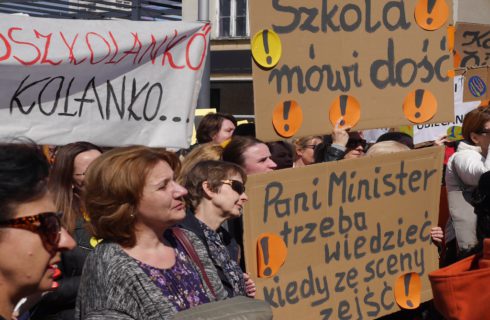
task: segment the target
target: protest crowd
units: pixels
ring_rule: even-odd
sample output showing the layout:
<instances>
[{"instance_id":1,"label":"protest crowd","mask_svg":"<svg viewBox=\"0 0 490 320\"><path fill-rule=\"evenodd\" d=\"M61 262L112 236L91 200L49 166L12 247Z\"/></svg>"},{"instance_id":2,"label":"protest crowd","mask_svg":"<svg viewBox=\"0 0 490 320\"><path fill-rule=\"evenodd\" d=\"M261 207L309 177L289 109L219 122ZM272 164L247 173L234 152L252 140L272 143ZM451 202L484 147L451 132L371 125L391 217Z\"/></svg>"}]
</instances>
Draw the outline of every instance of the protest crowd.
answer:
<instances>
[{"instance_id":1,"label":"protest crowd","mask_svg":"<svg viewBox=\"0 0 490 320\"><path fill-rule=\"evenodd\" d=\"M1 123L8 135L0 135L0 320L34 320L291 319L303 312L305 319L356 319L461 320L486 319L490 270L490 100L476 95L478 102L461 116L460 134L445 134L418 142L402 125L422 125L454 116L450 92L455 75L446 75L447 48L445 31L449 14L437 0L422 7L395 1L344 3L317 20L318 8L286 7L274 1L266 9L282 17L272 29L261 29L252 40L254 77L255 121L243 121L227 112L209 112L196 122L195 143L189 144L199 88L210 40L208 23L175 24L161 32L149 24L107 24L103 32L66 30L51 32L60 26L52 21L33 30L0 23L0 36L7 50L0 59L0 89L12 96L0 97ZM364 32L376 39L369 47L341 50L323 67L317 59L331 46L314 34L321 30L322 36L346 36L341 48L353 42L352 34ZM325 119L316 121L320 89L335 96ZM293 54L287 56L287 46L296 40L308 42L307 63ZM257 0L251 5L260 19L251 22L252 30L269 18ZM403 107L383 119L390 102L404 94ZM421 39L421 49L399 40L404 37ZM33 49L39 54L33 61L26 60ZM39 50L39 40L46 39L45 51ZM470 89L481 89L481 82L474 82ZM382 58L375 47L386 47ZM344 65L334 72L336 59ZM392 128L365 130L391 124ZM283 17L293 18L289 26Z\"/></svg>"},{"instance_id":2,"label":"protest crowd","mask_svg":"<svg viewBox=\"0 0 490 320\"><path fill-rule=\"evenodd\" d=\"M197 143L180 160L178 154L162 149L139 146L104 148L82 141L44 150L25 139L2 143L0 147L1 200L2 214L0 225L2 315L6 320L14 314L19 319L167 319L179 312L212 302L241 296L254 299L256 288L254 280L244 271L240 217L247 199L246 186L247 176L288 168L300 167L316 163L410 151L414 146L410 136L400 132L389 132L380 136L377 142L369 146L361 133L336 127L331 136L312 136L298 139L279 148L256 139L253 135L234 136L236 121L231 115L210 114L202 119L196 135L205 143ZM471 255L485 253L479 264L484 269L488 253L484 240L490 234L488 205L490 180L488 153L490 125L490 110L481 106L468 114L463 125L464 139L454 151L454 143L447 143L444 137L435 142L453 153L448 159L445 180L449 202L450 218L446 226L431 228L430 233L433 242L441 252L440 266L449 266ZM16 257L8 262L6 256ZM21 298L23 303L14 308Z\"/></svg>"}]
</instances>

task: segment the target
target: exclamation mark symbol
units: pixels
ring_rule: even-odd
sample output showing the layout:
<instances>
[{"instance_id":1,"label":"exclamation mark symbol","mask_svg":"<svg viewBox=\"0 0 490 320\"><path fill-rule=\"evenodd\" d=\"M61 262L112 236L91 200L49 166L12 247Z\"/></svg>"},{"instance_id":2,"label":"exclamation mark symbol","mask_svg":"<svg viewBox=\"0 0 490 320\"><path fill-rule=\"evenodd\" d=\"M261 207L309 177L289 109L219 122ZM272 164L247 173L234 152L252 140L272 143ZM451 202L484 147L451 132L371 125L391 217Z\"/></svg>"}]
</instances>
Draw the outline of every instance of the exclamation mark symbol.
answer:
<instances>
[{"instance_id":1,"label":"exclamation mark symbol","mask_svg":"<svg viewBox=\"0 0 490 320\"><path fill-rule=\"evenodd\" d=\"M437 0L428 0L427 7L427 12L430 16L435 6ZM433 19L429 16L426 21L428 25L431 25L433 21Z\"/></svg>"},{"instance_id":2,"label":"exclamation mark symbol","mask_svg":"<svg viewBox=\"0 0 490 320\"><path fill-rule=\"evenodd\" d=\"M404 280L405 296L408 297L409 297L409 290L410 282L412 274L410 273L409 273L404 276ZM406 304L413 309L414 305L411 300L407 299Z\"/></svg>"},{"instance_id":3,"label":"exclamation mark symbol","mask_svg":"<svg viewBox=\"0 0 490 320\"><path fill-rule=\"evenodd\" d=\"M263 41L265 53L267 54L266 59L267 64L272 64L272 58L269 54L269 50L268 35L269 30L267 29L266 28L263 32Z\"/></svg>"},{"instance_id":4,"label":"exclamation mark symbol","mask_svg":"<svg viewBox=\"0 0 490 320\"><path fill-rule=\"evenodd\" d=\"M264 269L263 273L265 276L269 276L272 274L272 270L271 268L267 266L269 264L269 258L268 241L268 237L265 237L260 240L260 242L261 246L264 260L264 262L267 267Z\"/></svg>"},{"instance_id":5,"label":"exclamation mark symbol","mask_svg":"<svg viewBox=\"0 0 490 320\"><path fill-rule=\"evenodd\" d=\"M291 106L291 101L285 101L283 105L283 118L284 120L288 120L289 116L289 114ZM289 125L287 124L284 125L284 130L287 131L289 131Z\"/></svg>"},{"instance_id":6,"label":"exclamation mark symbol","mask_svg":"<svg viewBox=\"0 0 490 320\"><path fill-rule=\"evenodd\" d=\"M418 110L421 106L423 101L424 94L424 90L422 89L417 89L415 93L415 105ZM421 113L420 112L416 112L415 114L415 118L419 118L421 117Z\"/></svg>"},{"instance_id":7,"label":"exclamation mark symbol","mask_svg":"<svg viewBox=\"0 0 490 320\"><path fill-rule=\"evenodd\" d=\"M340 120L340 125L342 126L346 125L345 124L344 118L346 114L346 110L347 106L348 96L346 95L341 95L340 98L340 110L342 118L341 122Z\"/></svg>"}]
</instances>

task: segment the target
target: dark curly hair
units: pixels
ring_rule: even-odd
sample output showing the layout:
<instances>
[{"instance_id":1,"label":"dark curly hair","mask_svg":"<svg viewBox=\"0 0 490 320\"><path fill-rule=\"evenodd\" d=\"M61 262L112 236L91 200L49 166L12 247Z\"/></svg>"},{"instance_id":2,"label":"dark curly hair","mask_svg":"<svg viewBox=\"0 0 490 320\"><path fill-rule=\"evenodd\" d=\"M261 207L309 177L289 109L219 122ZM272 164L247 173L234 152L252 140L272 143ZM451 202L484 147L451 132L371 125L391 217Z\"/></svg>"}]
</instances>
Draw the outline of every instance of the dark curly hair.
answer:
<instances>
[{"instance_id":1,"label":"dark curly hair","mask_svg":"<svg viewBox=\"0 0 490 320\"><path fill-rule=\"evenodd\" d=\"M47 180L49 172L49 164L41 149L30 140L22 139L18 139L7 142L0 143L0 220L6 220L13 217L16 206L23 203L33 201L38 199L45 195L47 191Z\"/></svg>"}]
</instances>

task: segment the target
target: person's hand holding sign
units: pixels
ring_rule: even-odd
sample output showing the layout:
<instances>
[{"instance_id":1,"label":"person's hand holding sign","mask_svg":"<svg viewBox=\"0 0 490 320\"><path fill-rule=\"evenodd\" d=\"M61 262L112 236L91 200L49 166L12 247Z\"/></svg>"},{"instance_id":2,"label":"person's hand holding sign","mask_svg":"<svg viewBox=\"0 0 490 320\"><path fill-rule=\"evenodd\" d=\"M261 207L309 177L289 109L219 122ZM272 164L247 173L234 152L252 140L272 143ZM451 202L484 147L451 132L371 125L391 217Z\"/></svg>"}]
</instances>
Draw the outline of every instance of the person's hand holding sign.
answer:
<instances>
[{"instance_id":1,"label":"person's hand holding sign","mask_svg":"<svg viewBox=\"0 0 490 320\"><path fill-rule=\"evenodd\" d=\"M332 144L338 145L344 147L347 145L349 138L348 130L352 127L350 126L340 127L340 123L342 122L343 118L341 117L336 123L331 135L332 137Z\"/></svg>"}]
</instances>

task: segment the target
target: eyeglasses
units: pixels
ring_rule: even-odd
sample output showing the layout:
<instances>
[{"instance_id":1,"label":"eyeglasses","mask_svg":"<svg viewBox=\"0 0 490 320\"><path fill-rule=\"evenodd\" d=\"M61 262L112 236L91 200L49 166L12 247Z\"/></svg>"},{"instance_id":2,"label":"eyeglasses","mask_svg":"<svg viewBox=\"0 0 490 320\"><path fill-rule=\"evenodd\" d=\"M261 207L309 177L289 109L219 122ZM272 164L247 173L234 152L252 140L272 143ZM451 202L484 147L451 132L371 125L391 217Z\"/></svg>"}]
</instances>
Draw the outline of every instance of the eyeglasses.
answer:
<instances>
[{"instance_id":1,"label":"eyeglasses","mask_svg":"<svg viewBox=\"0 0 490 320\"><path fill-rule=\"evenodd\" d=\"M240 195L244 193L245 191L245 186L242 181L227 179L229 180L222 180L221 182L228 185L236 192Z\"/></svg>"},{"instance_id":2,"label":"eyeglasses","mask_svg":"<svg viewBox=\"0 0 490 320\"><path fill-rule=\"evenodd\" d=\"M310 148L314 150L317 148L318 144L316 145L305 145L304 148Z\"/></svg>"},{"instance_id":3,"label":"eyeglasses","mask_svg":"<svg viewBox=\"0 0 490 320\"><path fill-rule=\"evenodd\" d=\"M17 228L31 231L39 234L47 249L51 251L57 248L60 239L61 227L61 220L62 212L45 212L36 215L17 218L4 221L0 221L0 227L7 228Z\"/></svg>"},{"instance_id":4,"label":"eyeglasses","mask_svg":"<svg viewBox=\"0 0 490 320\"><path fill-rule=\"evenodd\" d=\"M354 149L360 146L364 149L366 148L367 144L366 140L362 139L349 139L346 145L346 148L349 149Z\"/></svg>"}]
</instances>

